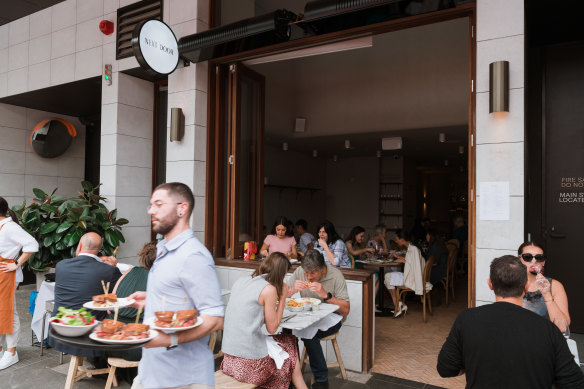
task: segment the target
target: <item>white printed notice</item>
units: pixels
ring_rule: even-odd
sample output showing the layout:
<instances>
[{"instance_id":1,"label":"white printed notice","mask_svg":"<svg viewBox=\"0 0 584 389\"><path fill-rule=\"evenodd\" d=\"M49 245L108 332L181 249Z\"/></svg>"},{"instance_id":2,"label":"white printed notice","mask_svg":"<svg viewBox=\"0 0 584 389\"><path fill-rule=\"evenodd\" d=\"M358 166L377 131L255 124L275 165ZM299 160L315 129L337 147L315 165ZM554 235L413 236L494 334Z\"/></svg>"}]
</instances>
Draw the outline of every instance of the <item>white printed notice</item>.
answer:
<instances>
[{"instance_id":1,"label":"white printed notice","mask_svg":"<svg viewBox=\"0 0 584 389\"><path fill-rule=\"evenodd\" d=\"M503 182L480 182L479 203L479 220L510 220L510 212L509 181Z\"/></svg>"}]
</instances>

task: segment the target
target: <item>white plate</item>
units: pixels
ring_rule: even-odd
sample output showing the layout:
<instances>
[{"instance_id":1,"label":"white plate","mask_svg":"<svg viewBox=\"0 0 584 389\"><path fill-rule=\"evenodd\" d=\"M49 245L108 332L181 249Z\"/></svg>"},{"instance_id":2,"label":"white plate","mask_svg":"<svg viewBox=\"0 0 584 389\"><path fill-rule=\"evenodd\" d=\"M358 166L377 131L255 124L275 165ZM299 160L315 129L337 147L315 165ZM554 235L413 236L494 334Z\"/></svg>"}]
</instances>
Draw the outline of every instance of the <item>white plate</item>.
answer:
<instances>
[{"instance_id":1,"label":"white plate","mask_svg":"<svg viewBox=\"0 0 584 389\"><path fill-rule=\"evenodd\" d=\"M83 307L96 311L112 311L114 310L116 305L109 306L99 307L94 306L94 301L90 301L83 304ZM124 308L129 306L135 303L134 299L121 298L117 298L117 304L118 308Z\"/></svg>"},{"instance_id":2,"label":"white plate","mask_svg":"<svg viewBox=\"0 0 584 389\"><path fill-rule=\"evenodd\" d=\"M149 337L144 339L130 340L121 340L103 339L98 337L96 332L92 332L89 336L89 338L95 341L106 344L136 344L148 342L157 336L158 332L155 330L149 329Z\"/></svg>"},{"instance_id":3,"label":"white plate","mask_svg":"<svg viewBox=\"0 0 584 389\"><path fill-rule=\"evenodd\" d=\"M194 328L202 324L203 323L203 319L199 316L198 318L197 316L197 320L192 326L184 327L173 327L169 328L165 327L159 327L154 324L154 323L156 319L155 317L151 317L145 320L144 319L144 324L148 324L151 328L167 332L175 332L182 331Z\"/></svg>"},{"instance_id":4,"label":"white plate","mask_svg":"<svg viewBox=\"0 0 584 389\"><path fill-rule=\"evenodd\" d=\"M293 264L298 263L298 260L296 259L289 259L290 263Z\"/></svg>"}]
</instances>

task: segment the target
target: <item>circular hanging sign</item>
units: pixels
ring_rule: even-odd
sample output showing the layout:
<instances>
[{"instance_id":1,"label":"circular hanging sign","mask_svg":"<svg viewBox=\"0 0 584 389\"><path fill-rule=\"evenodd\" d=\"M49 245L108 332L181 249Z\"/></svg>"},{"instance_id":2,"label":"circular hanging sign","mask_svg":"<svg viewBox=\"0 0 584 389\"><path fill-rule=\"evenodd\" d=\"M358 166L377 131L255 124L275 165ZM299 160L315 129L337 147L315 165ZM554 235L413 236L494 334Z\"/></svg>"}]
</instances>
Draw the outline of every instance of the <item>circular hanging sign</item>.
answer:
<instances>
[{"instance_id":1,"label":"circular hanging sign","mask_svg":"<svg viewBox=\"0 0 584 389\"><path fill-rule=\"evenodd\" d=\"M132 39L132 46L134 54L139 64L147 70L151 70L160 74L170 74L175 70L178 64L179 57L177 40L172 30L163 22L154 19L141 22L134 28Z\"/></svg>"}]
</instances>

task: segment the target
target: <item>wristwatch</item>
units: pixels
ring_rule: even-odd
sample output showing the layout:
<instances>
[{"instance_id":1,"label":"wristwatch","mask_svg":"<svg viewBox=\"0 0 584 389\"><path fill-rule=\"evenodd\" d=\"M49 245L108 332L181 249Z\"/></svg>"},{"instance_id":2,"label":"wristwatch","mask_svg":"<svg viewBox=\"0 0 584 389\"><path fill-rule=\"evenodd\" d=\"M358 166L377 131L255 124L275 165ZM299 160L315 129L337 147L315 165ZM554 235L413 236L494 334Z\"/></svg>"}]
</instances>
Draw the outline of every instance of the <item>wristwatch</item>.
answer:
<instances>
[{"instance_id":1,"label":"wristwatch","mask_svg":"<svg viewBox=\"0 0 584 389\"><path fill-rule=\"evenodd\" d=\"M171 350L177 347L178 345L178 338L176 334L170 334L170 345L165 349L170 350Z\"/></svg>"},{"instance_id":2,"label":"wristwatch","mask_svg":"<svg viewBox=\"0 0 584 389\"><path fill-rule=\"evenodd\" d=\"M333 297L330 291L329 293L328 291L327 296L327 297L322 300L325 302L326 302L332 298Z\"/></svg>"}]
</instances>

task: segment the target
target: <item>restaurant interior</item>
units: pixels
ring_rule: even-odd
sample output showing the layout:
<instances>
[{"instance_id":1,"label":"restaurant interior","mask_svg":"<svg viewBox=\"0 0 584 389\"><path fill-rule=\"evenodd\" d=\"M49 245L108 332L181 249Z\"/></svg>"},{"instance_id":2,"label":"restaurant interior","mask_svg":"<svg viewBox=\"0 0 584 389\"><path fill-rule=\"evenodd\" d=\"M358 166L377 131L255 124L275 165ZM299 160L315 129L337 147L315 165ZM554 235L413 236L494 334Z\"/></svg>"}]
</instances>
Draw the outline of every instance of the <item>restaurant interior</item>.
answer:
<instances>
[{"instance_id":1,"label":"restaurant interior","mask_svg":"<svg viewBox=\"0 0 584 389\"><path fill-rule=\"evenodd\" d=\"M454 218L460 216L467 221L469 86L469 49L468 20L463 18L286 53L243 61L246 67L265 79L265 103L263 187L263 221L268 233L276 216L283 215L292 220L306 219L309 231L316 236L316 225L326 219L332 221L341 237L346 237L354 226L363 226L368 236L374 236L377 223L384 223L390 232L398 229L411 230L417 218L429 219L431 225L446 241L452 237ZM442 381L435 371L435 358L456 315L467 305L465 268L461 265L456 281L456 301L446 306L442 290L441 307L435 307L427 322L423 322L419 297L409 297L410 311L405 318L378 317L375 322L375 371L406 378L416 372L423 375L425 382L452 385L457 382ZM250 160L241 164L242 177L251 177L254 141L251 129L246 133L246 116L242 119L241 156ZM240 234L249 225L244 212L240 213ZM254 119L250 117L247 122L251 128ZM244 204L250 200L239 197Z\"/></svg>"}]
</instances>

